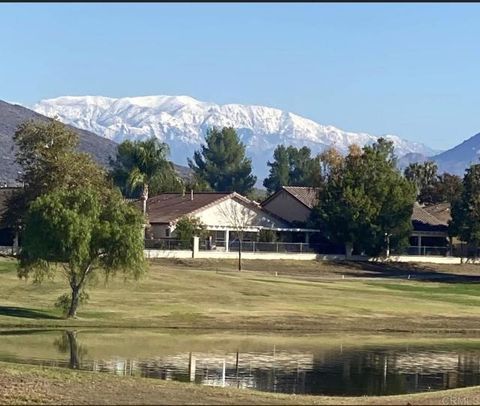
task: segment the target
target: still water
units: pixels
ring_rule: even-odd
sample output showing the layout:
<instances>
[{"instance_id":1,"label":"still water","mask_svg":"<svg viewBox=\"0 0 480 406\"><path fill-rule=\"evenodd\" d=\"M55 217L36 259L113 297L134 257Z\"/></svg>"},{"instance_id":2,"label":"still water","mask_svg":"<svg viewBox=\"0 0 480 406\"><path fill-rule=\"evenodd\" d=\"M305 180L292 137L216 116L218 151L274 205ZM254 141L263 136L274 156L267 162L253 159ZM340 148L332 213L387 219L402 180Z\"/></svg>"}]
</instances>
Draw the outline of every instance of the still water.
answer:
<instances>
[{"instance_id":1,"label":"still water","mask_svg":"<svg viewBox=\"0 0 480 406\"><path fill-rule=\"evenodd\" d=\"M68 331L0 331L0 361L54 366L126 375L131 375L225 387L248 388L262 391L301 394L356 396L398 394L480 385L480 339L461 340L457 339L418 339L366 337L309 335L303 336L263 335L220 333L188 333L144 330L117 330L103 331L72 330Z\"/></svg>"}]
</instances>

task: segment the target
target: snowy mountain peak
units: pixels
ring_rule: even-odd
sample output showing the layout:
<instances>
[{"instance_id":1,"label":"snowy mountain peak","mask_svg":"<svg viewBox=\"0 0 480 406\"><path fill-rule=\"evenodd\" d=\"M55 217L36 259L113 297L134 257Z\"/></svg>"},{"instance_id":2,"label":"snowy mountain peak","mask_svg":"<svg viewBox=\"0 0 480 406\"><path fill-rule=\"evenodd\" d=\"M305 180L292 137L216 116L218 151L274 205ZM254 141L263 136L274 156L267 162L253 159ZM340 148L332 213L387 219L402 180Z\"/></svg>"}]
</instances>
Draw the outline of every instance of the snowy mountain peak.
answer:
<instances>
[{"instance_id":1,"label":"snowy mountain peak","mask_svg":"<svg viewBox=\"0 0 480 406\"><path fill-rule=\"evenodd\" d=\"M361 145L370 144L376 141L379 137L364 133L347 132L330 125L321 125L314 121L289 112L270 107L254 105L228 104L222 105L200 101L189 96L174 96L159 95L149 96L114 98L99 96L66 96L42 100L32 108L39 113L51 117L57 116L61 121L92 132L118 142L128 139L144 139L151 136L155 136L170 145L172 160L179 164L185 164L187 160L202 143L207 129L213 126L219 127L230 126L235 128L247 147L247 153L252 159L255 172L261 182L268 172L266 162L272 158L273 151L278 144L310 147L315 154L330 146L334 146L344 153L348 150L348 146L354 143ZM394 143L397 155L402 156L408 153L419 153L429 156L436 152L422 144L408 141L394 135L385 135Z\"/></svg>"}]
</instances>

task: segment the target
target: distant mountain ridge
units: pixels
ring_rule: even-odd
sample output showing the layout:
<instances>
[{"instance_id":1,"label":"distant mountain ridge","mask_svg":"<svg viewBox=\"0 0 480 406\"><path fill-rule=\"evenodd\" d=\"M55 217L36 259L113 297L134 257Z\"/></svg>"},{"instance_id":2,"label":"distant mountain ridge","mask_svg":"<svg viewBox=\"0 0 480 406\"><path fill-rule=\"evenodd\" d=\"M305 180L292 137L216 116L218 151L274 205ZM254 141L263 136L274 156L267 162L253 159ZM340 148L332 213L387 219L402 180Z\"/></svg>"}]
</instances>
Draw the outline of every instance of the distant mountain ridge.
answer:
<instances>
[{"instance_id":1,"label":"distant mountain ridge","mask_svg":"<svg viewBox=\"0 0 480 406\"><path fill-rule=\"evenodd\" d=\"M344 131L332 126L325 126L292 113L269 107L252 105L229 104L221 105L197 100L188 96L156 96L113 98L98 96L66 96L58 98L42 100L32 108L41 114L51 117L57 116L61 121L103 136L108 139L120 142L126 139L141 139L154 136L170 145L172 160L183 165L203 143L206 130L213 126L221 127L232 126L236 129L247 148L247 155L252 158L255 173L261 182L268 173L266 162L272 159L274 148L280 144L310 147L315 154L330 146L334 146L344 153L348 151L348 146L354 143L362 145L374 143L379 137L368 134ZM433 155L438 152L422 144L405 140L395 135L385 135L384 137L393 141L398 156L414 153Z\"/></svg>"},{"instance_id":2,"label":"distant mountain ridge","mask_svg":"<svg viewBox=\"0 0 480 406\"><path fill-rule=\"evenodd\" d=\"M15 145L13 141L13 137L16 130L19 125L24 122L31 119L43 121L50 119L22 106L5 102L0 100L0 184L17 185L17 181L21 168L15 162ZM109 166L109 157L115 158L117 147L116 143L85 130L71 127L79 134L79 150L90 154L97 162L103 166Z\"/></svg>"},{"instance_id":3,"label":"distant mountain ridge","mask_svg":"<svg viewBox=\"0 0 480 406\"><path fill-rule=\"evenodd\" d=\"M17 179L21 169L15 162L15 145L13 141L13 137L16 130L19 125L24 122L31 119L45 121L49 120L49 118L36 112L22 106L5 102L0 100L0 188L6 185L13 186L18 186ZM110 163L110 158L115 158L117 150L118 144L113 141L97 135L92 132L70 126L73 130L79 134L79 150L88 153L101 165L108 168ZM180 175L187 176L190 171L188 168L173 164Z\"/></svg>"},{"instance_id":4,"label":"distant mountain ridge","mask_svg":"<svg viewBox=\"0 0 480 406\"><path fill-rule=\"evenodd\" d=\"M473 164L480 164L480 133L477 134L464 141L460 144L450 149L432 157L432 158L438 165L440 172L447 172L463 176L465 169Z\"/></svg>"},{"instance_id":5,"label":"distant mountain ridge","mask_svg":"<svg viewBox=\"0 0 480 406\"><path fill-rule=\"evenodd\" d=\"M399 166L402 170L411 163L422 163L426 161L434 161L437 165L439 174L446 172L463 177L465 170L473 164L480 164L480 133L477 134L450 149L430 157L419 153L409 153L399 159Z\"/></svg>"}]
</instances>

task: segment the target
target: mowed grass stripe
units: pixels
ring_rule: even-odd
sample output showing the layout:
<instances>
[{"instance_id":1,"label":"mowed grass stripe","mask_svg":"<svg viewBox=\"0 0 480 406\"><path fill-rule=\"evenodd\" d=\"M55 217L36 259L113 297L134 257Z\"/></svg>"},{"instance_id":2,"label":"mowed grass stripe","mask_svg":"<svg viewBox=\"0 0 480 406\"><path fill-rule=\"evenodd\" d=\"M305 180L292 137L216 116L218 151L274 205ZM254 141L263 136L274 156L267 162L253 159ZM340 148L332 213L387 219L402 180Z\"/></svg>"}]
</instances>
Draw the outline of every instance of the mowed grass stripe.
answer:
<instances>
[{"instance_id":1,"label":"mowed grass stripe","mask_svg":"<svg viewBox=\"0 0 480 406\"><path fill-rule=\"evenodd\" d=\"M478 284L401 281L397 279L366 279L360 268L358 281L352 276L342 280L340 274L357 272L350 266L339 264L277 262L275 266L281 276L274 276L271 271L273 265L269 264L268 271L262 271L262 264L251 263L252 268L245 272L236 272L233 264L225 262L204 262L180 264L176 261L151 262L149 273L139 281L112 280L106 285L100 277L97 285L89 287L90 301L80 309L78 320L54 320L61 314L52 306L57 297L69 290L60 276L39 285L19 280L16 275L16 262L9 260L0 260L0 326L57 326L80 325L139 327L186 327L276 329L275 325L281 327L302 330L338 328L361 330L406 328L422 329L425 321L429 328L480 328L478 324L480 289L476 291ZM330 279L309 281L302 279L305 272L323 274L329 271ZM21 308L45 314L45 319L29 317ZM20 309L17 314L5 307ZM389 274L388 264L383 273Z\"/></svg>"}]
</instances>

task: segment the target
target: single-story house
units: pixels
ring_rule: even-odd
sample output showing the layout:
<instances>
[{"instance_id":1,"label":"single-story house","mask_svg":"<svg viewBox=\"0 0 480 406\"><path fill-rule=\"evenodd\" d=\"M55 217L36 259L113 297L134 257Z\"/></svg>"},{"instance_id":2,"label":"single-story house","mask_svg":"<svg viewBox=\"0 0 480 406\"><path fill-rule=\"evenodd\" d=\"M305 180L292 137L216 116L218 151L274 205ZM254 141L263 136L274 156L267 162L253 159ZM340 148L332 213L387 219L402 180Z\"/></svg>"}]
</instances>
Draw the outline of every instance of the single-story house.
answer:
<instances>
[{"instance_id":1,"label":"single-story house","mask_svg":"<svg viewBox=\"0 0 480 406\"><path fill-rule=\"evenodd\" d=\"M448 225L452 218L451 213L451 207L450 203L439 203L439 204L423 207L427 212L436 218L444 225ZM456 237L449 237L450 251L451 254L457 256L464 256L475 255L475 249L471 247L467 244Z\"/></svg>"},{"instance_id":2,"label":"single-story house","mask_svg":"<svg viewBox=\"0 0 480 406\"><path fill-rule=\"evenodd\" d=\"M260 230L270 230L281 233L303 232L308 233L316 230L307 230L293 226L287 221L265 210L258 204L235 192L194 192L189 193L162 193L147 200L147 213L150 226L147 232L147 239L156 239L175 238L175 231L176 223L184 216L193 216L199 219L206 227L209 232L216 247L223 247L227 250L231 241L242 231L244 235L244 241L255 241Z\"/></svg>"},{"instance_id":3,"label":"single-story house","mask_svg":"<svg viewBox=\"0 0 480 406\"><path fill-rule=\"evenodd\" d=\"M311 211L318 201L318 195L319 189L310 187L286 186L282 186L282 188L270 196L261 203L261 207L265 210L293 224L305 224L307 221Z\"/></svg>"},{"instance_id":4,"label":"single-story house","mask_svg":"<svg viewBox=\"0 0 480 406\"><path fill-rule=\"evenodd\" d=\"M446 203L425 207L415 202L411 219L413 230L410 239L410 253L415 254L426 253L426 247L435 247L437 248L429 248L429 253L434 253L435 249L441 254L445 254L449 245L448 236L448 221L451 219L450 214L450 205ZM314 206L318 203L319 195L319 189L307 187L289 186L283 186L280 190L273 194L261 203L262 208L271 213L293 224L305 224Z\"/></svg>"},{"instance_id":5,"label":"single-story house","mask_svg":"<svg viewBox=\"0 0 480 406\"><path fill-rule=\"evenodd\" d=\"M416 247L416 252L409 252L419 254L426 253L426 247L430 247L428 253L433 254L431 253L445 254L449 245L448 226L448 222L450 218L450 210L448 204L443 204L423 207L417 202L413 206L412 221L413 230L410 237L410 247Z\"/></svg>"}]
</instances>

